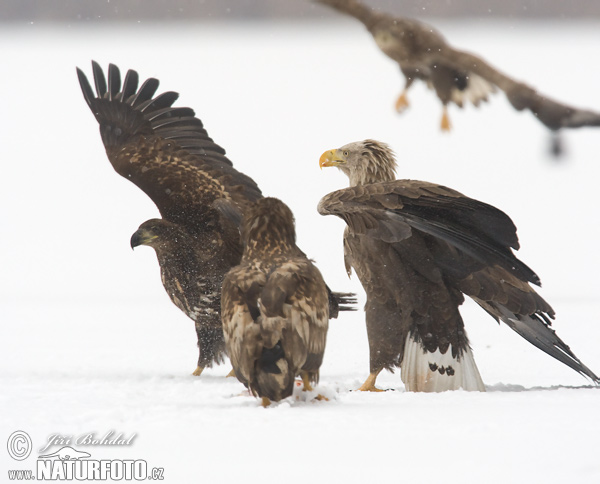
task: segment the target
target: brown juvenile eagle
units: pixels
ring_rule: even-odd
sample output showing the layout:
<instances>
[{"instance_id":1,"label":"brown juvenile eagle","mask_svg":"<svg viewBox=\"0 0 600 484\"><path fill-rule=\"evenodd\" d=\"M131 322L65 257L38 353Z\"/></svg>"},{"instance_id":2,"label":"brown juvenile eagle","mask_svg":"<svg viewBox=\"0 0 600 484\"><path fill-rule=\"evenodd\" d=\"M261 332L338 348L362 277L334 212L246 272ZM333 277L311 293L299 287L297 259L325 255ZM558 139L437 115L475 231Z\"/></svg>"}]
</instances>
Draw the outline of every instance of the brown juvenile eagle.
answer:
<instances>
[{"instance_id":1,"label":"brown juvenile eagle","mask_svg":"<svg viewBox=\"0 0 600 484\"><path fill-rule=\"evenodd\" d=\"M129 69L122 83L119 69L114 65L109 65L107 81L101 68L96 62L92 62L96 94L92 89L84 73L78 68L77 73L84 97L100 126L100 132L109 160L117 173L134 183L148 195L159 209L162 218L145 221L131 238L131 246L147 245L155 249L161 272L162 282L172 302L195 322L199 351L199 360L194 374L199 375L205 367L222 361L225 348L220 312L220 296L224 274L240 262L243 250L237 223L222 209L227 206L243 214L249 205L262 197L260 189L252 179L234 168L222 148L211 139L191 108L171 106L179 96L174 92L166 92L154 97L159 85L158 79L148 78L138 90L139 77L136 71ZM350 309L345 304L353 301L348 295L336 293L335 299L330 293L331 316L337 317L338 300L344 304L339 309Z\"/></svg>"},{"instance_id":2,"label":"brown juvenile eagle","mask_svg":"<svg viewBox=\"0 0 600 484\"><path fill-rule=\"evenodd\" d=\"M354 269L367 295L365 310L370 353L370 375L360 389L375 390L375 381L381 370L401 366L401 377L408 391L441 391L459 388L484 391L484 386L472 354L459 310L466 293L497 321L502 321L533 345L597 383L600 379L580 361L550 327L555 312L528 283L540 284L539 276L513 255L512 249L519 249L515 225L505 213L489 205L467 197L452 189L431 183L412 180L395 180L396 161L387 144L367 139L326 152L320 158L320 167L336 166L350 178L350 188L332 192L321 199L317 210L323 215L336 215L347 223L344 235L344 258L348 275Z\"/></svg>"},{"instance_id":3,"label":"brown juvenile eagle","mask_svg":"<svg viewBox=\"0 0 600 484\"><path fill-rule=\"evenodd\" d=\"M477 106L483 101L487 101L488 95L499 89L503 91L514 108L518 110L528 109L546 126L554 132L562 128L576 128L586 126L600 126L600 113L575 108L554 101L540 94L525 84L514 80L495 69L482 59L472 54L452 48L439 32L429 25L410 18L397 17L377 11L355 0L315 0L354 17L363 23L372 35L380 49L389 57L398 63L406 81L404 89L396 103L396 109L401 113L408 105L406 92L416 79L422 80L435 91L443 106L443 114L441 124L442 130L450 130L450 124L447 113L447 105L452 102L460 107L468 101Z\"/></svg>"},{"instance_id":4,"label":"brown juvenile eagle","mask_svg":"<svg viewBox=\"0 0 600 484\"><path fill-rule=\"evenodd\" d=\"M319 271L296 245L294 219L291 211L283 202L274 198L263 198L246 211L241 230L244 243L244 253L240 265L230 270L224 279L222 291L222 317L227 351L237 377L253 394L262 398L264 406L292 395L295 377L300 374L304 382L304 390L312 391L311 384L318 381L326 340L328 325L328 297L326 285Z\"/></svg>"}]
</instances>

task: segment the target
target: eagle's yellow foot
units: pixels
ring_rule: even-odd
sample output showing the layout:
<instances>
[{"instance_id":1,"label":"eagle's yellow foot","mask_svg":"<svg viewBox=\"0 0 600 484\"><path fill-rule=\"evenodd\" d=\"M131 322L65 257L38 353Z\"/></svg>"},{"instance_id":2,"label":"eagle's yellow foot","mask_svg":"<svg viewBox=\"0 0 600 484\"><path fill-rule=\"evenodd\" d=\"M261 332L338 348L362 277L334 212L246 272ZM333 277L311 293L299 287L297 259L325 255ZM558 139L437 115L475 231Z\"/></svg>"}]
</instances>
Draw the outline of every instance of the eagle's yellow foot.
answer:
<instances>
[{"instance_id":1,"label":"eagle's yellow foot","mask_svg":"<svg viewBox=\"0 0 600 484\"><path fill-rule=\"evenodd\" d=\"M406 93L405 89L398 98L395 104L395 108L398 113L402 112L409 107L409 104Z\"/></svg>"},{"instance_id":2,"label":"eagle's yellow foot","mask_svg":"<svg viewBox=\"0 0 600 484\"><path fill-rule=\"evenodd\" d=\"M233 368L232 368L230 372L226 375L226 378L233 377L237 376L235 374L235 372Z\"/></svg>"},{"instance_id":3,"label":"eagle's yellow foot","mask_svg":"<svg viewBox=\"0 0 600 484\"><path fill-rule=\"evenodd\" d=\"M302 376L301 374L303 385L303 391L313 391L313 389L311 385L309 380L309 376L307 372L302 372Z\"/></svg>"},{"instance_id":4,"label":"eagle's yellow foot","mask_svg":"<svg viewBox=\"0 0 600 484\"><path fill-rule=\"evenodd\" d=\"M383 390L376 387L375 388L375 384L379 371L375 373L371 373L361 387L356 390L358 391L382 392L386 390Z\"/></svg>"},{"instance_id":5,"label":"eagle's yellow foot","mask_svg":"<svg viewBox=\"0 0 600 484\"><path fill-rule=\"evenodd\" d=\"M193 371L192 375L195 376L200 376L202 373L204 369L203 367L197 366L197 368Z\"/></svg>"},{"instance_id":6,"label":"eagle's yellow foot","mask_svg":"<svg viewBox=\"0 0 600 484\"><path fill-rule=\"evenodd\" d=\"M264 408L268 407L271 403L270 399L266 397L262 397L261 400L261 404Z\"/></svg>"},{"instance_id":7,"label":"eagle's yellow foot","mask_svg":"<svg viewBox=\"0 0 600 484\"><path fill-rule=\"evenodd\" d=\"M304 372L303 372L301 376L302 376L303 387L303 391L307 391L310 392L314 391L313 387L311 386L308 373ZM329 401L329 399L324 396L320 394L319 394L314 398L319 401L326 400L324 401Z\"/></svg>"},{"instance_id":8,"label":"eagle's yellow foot","mask_svg":"<svg viewBox=\"0 0 600 484\"><path fill-rule=\"evenodd\" d=\"M440 126L442 131L446 132L450 132L452 127L449 118L447 111L447 107L445 106L444 105L443 112Z\"/></svg>"}]
</instances>

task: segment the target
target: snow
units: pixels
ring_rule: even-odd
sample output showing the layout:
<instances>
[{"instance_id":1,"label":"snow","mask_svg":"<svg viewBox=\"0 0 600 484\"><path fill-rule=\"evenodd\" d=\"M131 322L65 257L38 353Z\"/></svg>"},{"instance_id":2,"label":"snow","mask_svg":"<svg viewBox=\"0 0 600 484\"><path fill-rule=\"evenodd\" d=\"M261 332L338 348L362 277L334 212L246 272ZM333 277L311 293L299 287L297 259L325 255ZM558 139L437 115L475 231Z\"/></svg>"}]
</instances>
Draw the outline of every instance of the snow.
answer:
<instances>
[{"instance_id":1,"label":"snow","mask_svg":"<svg viewBox=\"0 0 600 484\"><path fill-rule=\"evenodd\" d=\"M129 237L143 221L159 215L152 202L137 188L114 173L104 153L95 121L84 102L75 75L75 65L91 75L90 59L138 70L142 78L157 76L163 89L181 93L177 105L193 107L214 139L226 148L236 167L254 178L265 194L282 198L296 214L299 245L315 260L331 287L364 295L357 280L346 278L342 257L342 221L316 214L319 197L348 183L341 172L317 169L322 151L370 137L389 143L399 156L399 177L440 182L505 210L516 223L522 247L518 255L539 274L545 286L539 291L557 311L556 331L588 367L600 373L600 324L597 185L600 138L593 128L564 132L566 156L558 162L548 157L549 133L528 113L515 113L501 94L483 108L449 109L454 129L451 135L439 133L440 105L421 85L410 90L410 109L399 117L391 108L401 88L400 74L356 21L341 19L338 23L288 24L134 25L108 28L23 26L5 28L0 36L7 47L1 64L3 99L0 142L2 227L0 233L0 354L0 441L19 429L32 436L33 455L17 463L0 449L1 469L31 469L50 435L136 434L133 445L119 448L74 446L98 459L145 459L151 467L164 467L165 482L256 482L275 479L284 482L394 482L600 482L598 451L600 391L576 373L529 345L505 326L500 327L474 304L465 303L463 313L476 360L488 393L408 394L396 374L381 374L378 384L390 391L373 395L353 392L368 375L368 350L362 310L331 322L319 389L330 401L288 400L264 410L233 378L225 379L229 364L207 370L199 379L191 376L197 358L193 322L172 305L162 287L153 250L129 248ZM592 62L600 48L597 23L437 22L452 44L480 54L502 70L569 104L600 110L597 87L600 71Z\"/></svg>"}]
</instances>

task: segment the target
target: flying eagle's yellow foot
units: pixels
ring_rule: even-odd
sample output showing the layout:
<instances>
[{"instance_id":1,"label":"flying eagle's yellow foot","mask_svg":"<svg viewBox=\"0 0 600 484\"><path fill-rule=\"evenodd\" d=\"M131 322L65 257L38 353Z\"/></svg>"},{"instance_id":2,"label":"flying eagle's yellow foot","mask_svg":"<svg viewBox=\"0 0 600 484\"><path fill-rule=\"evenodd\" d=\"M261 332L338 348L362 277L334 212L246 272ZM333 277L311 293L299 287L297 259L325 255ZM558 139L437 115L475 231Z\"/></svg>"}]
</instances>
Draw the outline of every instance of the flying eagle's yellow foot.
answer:
<instances>
[{"instance_id":1,"label":"flying eagle's yellow foot","mask_svg":"<svg viewBox=\"0 0 600 484\"><path fill-rule=\"evenodd\" d=\"M233 377L237 376L235 374L235 372L233 368L232 368L230 372L226 375L226 378Z\"/></svg>"},{"instance_id":2,"label":"flying eagle's yellow foot","mask_svg":"<svg viewBox=\"0 0 600 484\"><path fill-rule=\"evenodd\" d=\"M264 408L268 407L271 403L270 399L266 397L262 397L261 400L261 404Z\"/></svg>"},{"instance_id":3,"label":"flying eagle's yellow foot","mask_svg":"<svg viewBox=\"0 0 600 484\"><path fill-rule=\"evenodd\" d=\"M371 373L361 387L356 390L359 391L382 392L386 391L375 387L375 385L376 379L379 373L379 372L375 373Z\"/></svg>"},{"instance_id":4,"label":"flying eagle's yellow foot","mask_svg":"<svg viewBox=\"0 0 600 484\"><path fill-rule=\"evenodd\" d=\"M330 400L326 397L320 394L318 394L315 398L316 400L321 401L328 401Z\"/></svg>"},{"instance_id":5,"label":"flying eagle's yellow foot","mask_svg":"<svg viewBox=\"0 0 600 484\"><path fill-rule=\"evenodd\" d=\"M202 373L204 369L203 367L197 366L197 368L193 371L192 375L195 376L200 376Z\"/></svg>"},{"instance_id":6,"label":"flying eagle's yellow foot","mask_svg":"<svg viewBox=\"0 0 600 484\"><path fill-rule=\"evenodd\" d=\"M395 104L395 108L398 113L400 113L407 109L409 107L409 103L407 98L406 91L403 91L399 97L398 98Z\"/></svg>"},{"instance_id":7,"label":"flying eagle's yellow foot","mask_svg":"<svg viewBox=\"0 0 600 484\"><path fill-rule=\"evenodd\" d=\"M442 117L440 125L442 131L445 132L450 132L452 127L449 118L446 107L444 108Z\"/></svg>"}]
</instances>

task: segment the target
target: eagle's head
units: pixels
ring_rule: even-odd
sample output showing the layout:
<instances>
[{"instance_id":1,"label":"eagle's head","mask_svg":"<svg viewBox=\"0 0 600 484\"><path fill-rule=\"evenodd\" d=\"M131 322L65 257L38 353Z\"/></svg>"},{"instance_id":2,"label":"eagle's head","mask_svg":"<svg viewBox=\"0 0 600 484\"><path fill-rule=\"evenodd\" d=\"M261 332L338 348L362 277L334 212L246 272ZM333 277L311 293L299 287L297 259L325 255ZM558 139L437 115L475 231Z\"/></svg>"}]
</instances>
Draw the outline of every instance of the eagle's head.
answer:
<instances>
[{"instance_id":1,"label":"eagle's head","mask_svg":"<svg viewBox=\"0 0 600 484\"><path fill-rule=\"evenodd\" d=\"M139 229L131 236L130 243L133 250L136 246L145 245L153 248L157 251L168 248L173 242L178 243L185 236L179 226L173 223L163 219L150 219L140 225Z\"/></svg>"},{"instance_id":2,"label":"eagle's head","mask_svg":"<svg viewBox=\"0 0 600 484\"><path fill-rule=\"evenodd\" d=\"M363 141L355 142L345 145L338 149L329 150L323 153L320 159L319 164L321 168L335 166L345 173L348 177L350 181L350 186L354 186L394 180L396 168L397 164L392 150L387 144L377 141L368 139Z\"/></svg>"},{"instance_id":3,"label":"eagle's head","mask_svg":"<svg viewBox=\"0 0 600 484\"><path fill-rule=\"evenodd\" d=\"M279 253L286 252L295 247L295 228L294 217L289 207L277 198L265 197L257 201L246 211L242 225L241 233L247 253Z\"/></svg>"}]
</instances>

